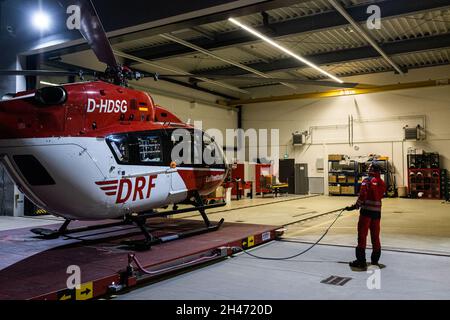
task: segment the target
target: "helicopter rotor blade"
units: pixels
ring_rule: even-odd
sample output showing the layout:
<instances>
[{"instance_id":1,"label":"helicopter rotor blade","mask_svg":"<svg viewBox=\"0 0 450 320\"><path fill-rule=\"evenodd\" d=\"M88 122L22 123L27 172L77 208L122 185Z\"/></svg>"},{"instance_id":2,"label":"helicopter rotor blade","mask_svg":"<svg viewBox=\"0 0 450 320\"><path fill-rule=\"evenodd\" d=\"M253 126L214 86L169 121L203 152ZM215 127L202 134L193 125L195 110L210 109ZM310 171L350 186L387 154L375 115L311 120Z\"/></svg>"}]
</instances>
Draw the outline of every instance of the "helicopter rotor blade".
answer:
<instances>
[{"instance_id":1,"label":"helicopter rotor blade","mask_svg":"<svg viewBox=\"0 0 450 320\"><path fill-rule=\"evenodd\" d=\"M233 80L252 81L256 81L262 83L266 82L273 83L281 83L279 82L287 83L309 85L316 86L320 86L342 88L355 88L359 83L339 83L332 81L322 81L308 80L296 79L274 78L262 78L243 76L237 76L215 75L175 75L159 75L159 79L170 78L191 78L202 77L217 80Z\"/></svg>"},{"instance_id":2,"label":"helicopter rotor blade","mask_svg":"<svg viewBox=\"0 0 450 320\"><path fill-rule=\"evenodd\" d=\"M97 57L99 61L118 71L119 67L112 48L97 12L91 0L74 0L69 2L73 5L74 4L80 6L81 16L81 25L80 32L84 38L85 38Z\"/></svg>"},{"instance_id":3,"label":"helicopter rotor blade","mask_svg":"<svg viewBox=\"0 0 450 320\"><path fill-rule=\"evenodd\" d=\"M77 76L82 77L85 75L89 75L96 76L96 73L92 72L76 71L63 71L43 70L0 70L0 76L56 76L54 77L63 76Z\"/></svg>"}]
</instances>

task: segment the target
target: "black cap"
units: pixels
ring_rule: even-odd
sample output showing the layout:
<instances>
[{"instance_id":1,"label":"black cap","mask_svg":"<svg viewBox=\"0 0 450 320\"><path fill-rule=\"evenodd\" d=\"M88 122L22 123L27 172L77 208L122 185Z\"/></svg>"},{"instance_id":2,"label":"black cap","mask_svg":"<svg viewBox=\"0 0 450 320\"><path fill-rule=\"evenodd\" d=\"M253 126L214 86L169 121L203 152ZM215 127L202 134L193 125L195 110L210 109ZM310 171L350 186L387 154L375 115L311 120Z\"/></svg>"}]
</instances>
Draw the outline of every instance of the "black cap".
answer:
<instances>
[{"instance_id":1,"label":"black cap","mask_svg":"<svg viewBox=\"0 0 450 320\"><path fill-rule=\"evenodd\" d=\"M374 161L372 162L370 167L373 172L380 172L382 171L382 167L381 166L377 161Z\"/></svg>"}]
</instances>

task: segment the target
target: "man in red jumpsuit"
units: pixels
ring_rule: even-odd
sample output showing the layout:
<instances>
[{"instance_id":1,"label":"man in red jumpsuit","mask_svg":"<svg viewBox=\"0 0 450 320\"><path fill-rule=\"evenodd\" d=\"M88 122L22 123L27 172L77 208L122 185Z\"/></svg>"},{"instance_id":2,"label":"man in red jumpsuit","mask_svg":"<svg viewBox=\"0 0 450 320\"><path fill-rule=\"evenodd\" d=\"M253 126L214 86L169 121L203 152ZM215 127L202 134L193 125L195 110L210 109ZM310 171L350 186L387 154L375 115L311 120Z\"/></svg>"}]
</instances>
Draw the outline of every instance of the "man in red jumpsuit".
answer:
<instances>
[{"instance_id":1,"label":"man in red jumpsuit","mask_svg":"<svg viewBox=\"0 0 450 320\"><path fill-rule=\"evenodd\" d=\"M356 249L356 256L357 260L350 262L350 266L363 269L367 268L366 257L366 252L365 254L368 232L370 228L372 246L371 265L378 265L381 254L380 231L381 212L382 204L382 199L386 191L386 186L380 175L381 171L381 167L378 163L374 162L369 166L369 177L364 180L361 187L359 197L355 205L345 208L349 211L360 209L360 215L358 225L358 245Z\"/></svg>"}]
</instances>

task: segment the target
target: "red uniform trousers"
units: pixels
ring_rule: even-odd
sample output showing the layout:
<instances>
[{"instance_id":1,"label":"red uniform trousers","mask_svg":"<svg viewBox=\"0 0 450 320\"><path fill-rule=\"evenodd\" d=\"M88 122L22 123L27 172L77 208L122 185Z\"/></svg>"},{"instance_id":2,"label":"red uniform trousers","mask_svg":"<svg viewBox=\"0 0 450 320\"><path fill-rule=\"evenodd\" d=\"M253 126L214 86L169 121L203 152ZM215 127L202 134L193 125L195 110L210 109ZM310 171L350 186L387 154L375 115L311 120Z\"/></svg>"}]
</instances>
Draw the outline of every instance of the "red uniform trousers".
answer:
<instances>
[{"instance_id":1,"label":"red uniform trousers","mask_svg":"<svg viewBox=\"0 0 450 320\"><path fill-rule=\"evenodd\" d=\"M367 243L367 238L369 230L370 230L372 246L374 251L381 251L380 232L380 228L381 218L379 214L373 214L371 211L370 213L362 209L359 219L358 226L358 248L362 249L366 249Z\"/></svg>"}]
</instances>

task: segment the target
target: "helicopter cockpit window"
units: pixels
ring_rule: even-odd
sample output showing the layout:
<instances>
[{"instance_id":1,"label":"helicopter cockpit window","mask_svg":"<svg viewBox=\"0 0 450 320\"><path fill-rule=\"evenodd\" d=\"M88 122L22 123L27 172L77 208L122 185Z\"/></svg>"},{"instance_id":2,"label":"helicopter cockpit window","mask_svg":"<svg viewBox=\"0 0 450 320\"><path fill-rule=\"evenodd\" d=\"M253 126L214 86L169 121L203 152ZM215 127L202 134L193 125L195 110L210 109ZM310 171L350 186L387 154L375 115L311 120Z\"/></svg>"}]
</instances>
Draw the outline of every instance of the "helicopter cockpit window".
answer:
<instances>
[{"instance_id":1,"label":"helicopter cockpit window","mask_svg":"<svg viewBox=\"0 0 450 320\"><path fill-rule=\"evenodd\" d=\"M221 168L224 164L224 157L219 145L215 142L214 138L209 136L205 133L200 131L189 129L191 130L175 130L170 133L172 145L171 149L172 153L172 160L182 167L202 167Z\"/></svg>"},{"instance_id":2,"label":"helicopter cockpit window","mask_svg":"<svg viewBox=\"0 0 450 320\"><path fill-rule=\"evenodd\" d=\"M111 147L116 157L119 161L120 162L124 163L128 163L130 160L130 154L129 150L130 150L127 136L113 136L108 139Z\"/></svg>"},{"instance_id":3,"label":"helicopter cockpit window","mask_svg":"<svg viewBox=\"0 0 450 320\"><path fill-rule=\"evenodd\" d=\"M219 155L218 149L218 145L215 143L214 139L205 134L203 136L203 155L204 159L203 160L204 164L211 165L218 164L222 164L222 160Z\"/></svg>"},{"instance_id":4,"label":"helicopter cockpit window","mask_svg":"<svg viewBox=\"0 0 450 320\"><path fill-rule=\"evenodd\" d=\"M118 162L125 165L161 165L163 161L163 152L161 136L159 134L151 133L129 133L122 135L115 135L108 137L107 141L110 148Z\"/></svg>"},{"instance_id":5,"label":"helicopter cockpit window","mask_svg":"<svg viewBox=\"0 0 450 320\"><path fill-rule=\"evenodd\" d=\"M139 153L140 163L160 163L162 160L161 137L157 136L141 136L143 137L138 137Z\"/></svg>"}]
</instances>

